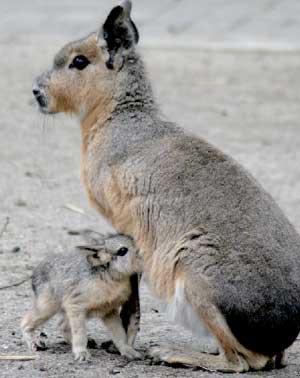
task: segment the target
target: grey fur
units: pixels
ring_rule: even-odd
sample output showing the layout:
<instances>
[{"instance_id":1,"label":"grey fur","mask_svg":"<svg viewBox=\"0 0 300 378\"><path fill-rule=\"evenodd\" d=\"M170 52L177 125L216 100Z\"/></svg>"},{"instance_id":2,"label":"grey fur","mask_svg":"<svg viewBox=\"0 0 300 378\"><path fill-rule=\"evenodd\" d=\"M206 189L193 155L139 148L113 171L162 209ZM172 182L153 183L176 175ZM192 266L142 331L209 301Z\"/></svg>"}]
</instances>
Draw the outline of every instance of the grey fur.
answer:
<instances>
[{"instance_id":1,"label":"grey fur","mask_svg":"<svg viewBox=\"0 0 300 378\"><path fill-rule=\"evenodd\" d=\"M218 339L224 354L217 358L202 356L195 360L185 357L174 360L200 365L212 370L229 371L244 371L250 368L262 369L271 357L280 355L295 340L300 329L300 238L294 228L271 197L251 175L235 161L202 139L187 133L172 123L163 120L154 99L142 61L133 44L115 52L114 61L119 63L108 69L104 66L105 41L91 39L76 44L90 47L97 42L100 59L92 62L97 68L97 76L87 69L85 80L73 79L69 87L64 84L71 74L65 69L59 72L64 91L71 92L68 101L72 101L72 93L80 93L85 84L93 95L87 99L84 95L76 111L81 119L83 134L82 176L93 205L111 221L117 230L131 236L145 258L144 269L156 293L171 302L177 286L181 302L176 301L176 309L187 300L195 314L195 319L205 319L205 324ZM52 100L46 85L51 86L51 75L58 75L58 70L48 73L37 84L48 100ZM62 111L49 101L42 111L47 112ZM68 46L60 54L68 54ZM211 316L207 316L207 309L212 310ZM93 102L95 98L99 100L97 104Z\"/></svg>"},{"instance_id":2,"label":"grey fur","mask_svg":"<svg viewBox=\"0 0 300 378\"><path fill-rule=\"evenodd\" d=\"M95 161L89 173L91 187L99 203L105 205L98 183L110 174L110 167L117 166L124 174L131 195L143 198L139 210L141 226L146 239L149 229L155 237L152 246L153 254L165 248L171 248L181 236L192 228L201 226L212 240L218 239L218 245L211 244L207 247L198 244L180 261L196 281L199 274L204 274L212 288L215 303L220 307L232 330L243 344L256 351L271 355L288 346L296 337L300 329L300 255L300 240L298 234L271 197L251 175L235 161L198 137L188 135L175 125L162 120L158 112L140 57L136 53L131 58L119 74L116 97L118 104L102 132L102 136L106 141L96 156L89 156ZM141 235L131 234L136 241Z\"/></svg>"},{"instance_id":3,"label":"grey fur","mask_svg":"<svg viewBox=\"0 0 300 378\"><path fill-rule=\"evenodd\" d=\"M139 353L135 351L129 343L126 333L123 328L119 313L120 308L128 299L131 293L130 276L140 270L140 260L137 255L137 251L131 238L121 235L110 235L105 237L98 234L98 244L80 247L81 251L77 250L68 252L64 254L54 254L44 261L34 270L32 278L32 285L34 293L34 309L23 318L22 329L24 337L30 348L34 349L39 346L40 341L34 342L33 333L36 328L58 312L62 315L62 330L67 342L72 340L73 350L76 359L83 360L88 359L88 353L86 347L85 318L93 316L100 317L110 329L113 340L120 352L130 358L139 357ZM116 255L121 248L127 248L128 252L123 256ZM77 333L81 333L80 340L75 341Z\"/></svg>"}]
</instances>

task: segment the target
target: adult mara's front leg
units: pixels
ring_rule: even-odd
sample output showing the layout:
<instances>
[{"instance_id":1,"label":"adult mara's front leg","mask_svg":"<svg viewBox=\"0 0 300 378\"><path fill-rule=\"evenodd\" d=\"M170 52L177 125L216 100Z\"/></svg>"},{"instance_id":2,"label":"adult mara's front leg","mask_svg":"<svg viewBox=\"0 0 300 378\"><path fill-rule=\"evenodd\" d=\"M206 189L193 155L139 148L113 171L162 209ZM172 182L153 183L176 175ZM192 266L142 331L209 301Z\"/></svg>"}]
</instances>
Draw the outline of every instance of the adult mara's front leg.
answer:
<instances>
[{"instance_id":1,"label":"adult mara's front leg","mask_svg":"<svg viewBox=\"0 0 300 378\"><path fill-rule=\"evenodd\" d=\"M122 305L120 313L120 318L123 329L127 339L127 344L132 348L134 348L135 339L140 329L140 306L139 287L141 276L138 274L133 274L130 278L131 294L127 301ZM102 343L100 346L108 352L113 354L118 353L118 350L112 339Z\"/></svg>"},{"instance_id":2,"label":"adult mara's front leg","mask_svg":"<svg viewBox=\"0 0 300 378\"><path fill-rule=\"evenodd\" d=\"M111 335L113 342L121 354L131 360L137 359L141 359L141 354L132 347L128 343L127 335L125 331L119 314L115 310L104 317L102 319L104 323L108 329Z\"/></svg>"},{"instance_id":3,"label":"adult mara's front leg","mask_svg":"<svg viewBox=\"0 0 300 378\"><path fill-rule=\"evenodd\" d=\"M127 342L129 346L134 347L135 340L140 328L140 304L139 291L139 287L141 276L138 274L133 274L130 279L131 290L131 294L129 298L122 307L120 314L120 317L122 321L122 324L127 335Z\"/></svg>"}]
</instances>

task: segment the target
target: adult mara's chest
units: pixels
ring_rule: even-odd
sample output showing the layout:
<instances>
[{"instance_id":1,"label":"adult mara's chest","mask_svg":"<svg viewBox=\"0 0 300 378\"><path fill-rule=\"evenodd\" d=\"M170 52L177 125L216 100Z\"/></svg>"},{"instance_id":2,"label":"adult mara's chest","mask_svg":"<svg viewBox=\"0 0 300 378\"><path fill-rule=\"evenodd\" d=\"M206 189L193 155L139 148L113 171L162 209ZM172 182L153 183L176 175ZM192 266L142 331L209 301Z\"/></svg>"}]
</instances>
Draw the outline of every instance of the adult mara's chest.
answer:
<instances>
[{"instance_id":1,"label":"adult mara's chest","mask_svg":"<svg viewBox=\"0 0 300 378\"><path fill-rule=\"evenodd\" d=\"M83 156L81 163L81 177L85 187L88 198L92 206L96 208L103 216L107 218L118 231L131 235L132 235L132 227L133 217L132 204L134 202L134 195L130 188L128 176L121 166L121 164L114 164L109 162L104 158L100 160L99 155L97 159L92 156L88 159Z\"/></svg>"}]
</instances>

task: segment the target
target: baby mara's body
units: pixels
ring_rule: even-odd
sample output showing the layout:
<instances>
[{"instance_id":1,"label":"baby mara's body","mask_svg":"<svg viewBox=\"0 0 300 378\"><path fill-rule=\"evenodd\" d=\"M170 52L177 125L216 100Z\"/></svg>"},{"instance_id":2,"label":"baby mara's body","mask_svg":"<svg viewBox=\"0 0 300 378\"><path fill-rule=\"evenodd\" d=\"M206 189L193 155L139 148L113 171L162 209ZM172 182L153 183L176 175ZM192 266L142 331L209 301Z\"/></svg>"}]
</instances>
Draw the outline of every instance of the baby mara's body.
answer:
<instances>
[{"instance_id":1,"label":"baby mara's body","mask_svg":"<svg viewBox=\"0 0 300 378\"><path fill-rule=\"evenodd\" d=\"M99 244L95 245L78 247L76 251L72 251L65 254L53 255L40 264L34 271L32 278L33 300L33 309L26 314L21 323L22 330L24 339L31 350L36 350L40 342L39 339L34 338L34 330L59 312L61 316L61 326L63 335L66 341L72 344L72 349L76 360L85 361L90 357L87 347L86 319L93 317L100 317L110 333L112 340L120 353L130 359L140 358L140 353L133 348L136 333L125 332L120 315L120 308L128 299L131 293L130 276L140 270L140 261L137 255L137 251L132 240L128 236L119 235L110 235L99 239Z\"/></svg>"}]
</instances>

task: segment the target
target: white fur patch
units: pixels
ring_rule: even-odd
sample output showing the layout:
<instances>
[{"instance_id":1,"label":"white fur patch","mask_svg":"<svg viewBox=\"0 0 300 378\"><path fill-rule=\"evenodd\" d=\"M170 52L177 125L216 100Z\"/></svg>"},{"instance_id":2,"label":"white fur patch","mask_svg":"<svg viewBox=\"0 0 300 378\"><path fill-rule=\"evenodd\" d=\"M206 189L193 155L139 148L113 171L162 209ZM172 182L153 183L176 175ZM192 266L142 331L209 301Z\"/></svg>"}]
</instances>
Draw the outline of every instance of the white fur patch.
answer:
<instances>
[{"instance_id":1,"label":"white fur patch","mask_svg":"<svg viewBox=\"0 0 300 378\"><path fill-rule=\"evenodd\" d=\"M181 325L185 328L191 331L194 335L202 338L209 339L213 338L212 334L211 334L203 323L195 313L192 307L186 298L183 282L177 281L176 286L174 297L172 302L167 305L167 313L170 320Z\"/></svg>"},{"instance_id":2,"label":"white fur patch","mask_svg":"<svg viewBox=\"0 0 300 378\"><path fill-rule=\"evenodd\" d=\"M79 112L78 117L80 123L83 122L87 114L86 109L86 107L82 105L81 104Z\"/></svg>"},{"instance_id":3,"label":"white fur patch","mask_svg":"<svg viewBox=\"0 0 300 378\"><path fill-rule=\"evenodd\" d=\"M141 280L146 284L152 294L156 299L156 304L160 309L161 311L166 312L166 317L173 322L182 326L193 334L193 335L199 342L197 347L199 351L206 353L211 353L216 354L219 350L218 343L214 336L210 333L199 317L195 313L192 307L186 298L184 286L184 282L178 280L176 283L175 293L173 299L170 303L166 303L162 298L159 298L149 283L147 275L144 273Z\"/></svg>"}]
</instances>

